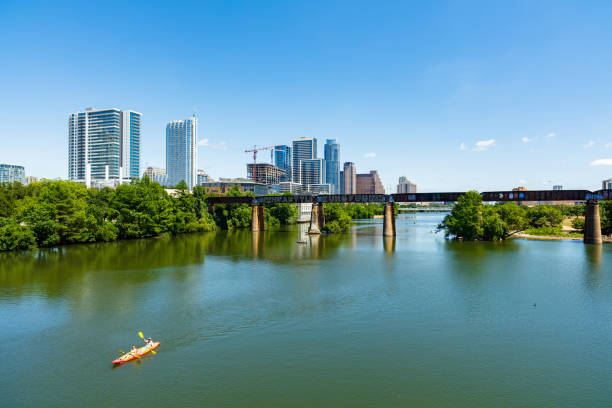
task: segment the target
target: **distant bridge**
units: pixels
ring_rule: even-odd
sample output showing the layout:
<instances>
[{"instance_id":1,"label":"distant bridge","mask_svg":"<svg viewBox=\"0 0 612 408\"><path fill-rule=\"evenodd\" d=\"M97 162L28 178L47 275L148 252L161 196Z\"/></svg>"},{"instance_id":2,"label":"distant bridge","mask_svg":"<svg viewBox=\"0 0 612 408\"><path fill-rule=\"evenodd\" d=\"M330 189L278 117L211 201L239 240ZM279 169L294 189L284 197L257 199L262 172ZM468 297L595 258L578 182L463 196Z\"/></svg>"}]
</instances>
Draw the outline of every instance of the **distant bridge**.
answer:
<instances>
[{"instance_id":1,"label":"distant bridge","mask_svg":"<svg viewBox=\"0 0 612 408\"><path fill-rule=\"evenodd\" d=\"M214 210L214 205L223 204L251 204L253 209L252 230L257 231L265 229L263 205L269 204L292 203L292 204L307 203L313 203L309 233L318 234L325 223L323 209L323 203L385 203L383 230L383 236L395 236L395 226L394 203L431 202L455 202L466 192L438 192L440 193L384 194L367 194L283 195L259 196L252 197L246 196L235 197L229 196L208 197L209 212ZM529 190L527 191L496 191L480 193L484 202L525 202L584 201L586 204L584 238L585 243L602 243L598 200L612 200L612 190L601 190L593 192L586 190Z\"/></svg>"}]
</instances>

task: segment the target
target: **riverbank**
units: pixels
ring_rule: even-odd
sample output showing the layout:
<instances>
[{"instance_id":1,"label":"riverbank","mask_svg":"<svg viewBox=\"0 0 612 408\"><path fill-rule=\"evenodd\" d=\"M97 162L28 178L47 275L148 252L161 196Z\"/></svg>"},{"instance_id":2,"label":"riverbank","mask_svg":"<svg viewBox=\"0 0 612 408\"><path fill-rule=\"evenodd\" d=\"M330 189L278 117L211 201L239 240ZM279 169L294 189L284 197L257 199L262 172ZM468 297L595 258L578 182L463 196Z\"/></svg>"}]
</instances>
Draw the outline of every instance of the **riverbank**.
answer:
<instances>
[{"instance_id":1,"label":"riverbank","mask_svg":"<svg viewBox=\"0 0 612 408\"><path fill-rule=\"evenodd\" d=\"M582 241L584 237L574 236L564 236L542 235L536 235L524 233L519 233L512 236L512 238L519 238L533 240L558 241ZM604 243L612 243L612 237L608 236L604 236L602 239Z\"/></svg>"}]
</instances>

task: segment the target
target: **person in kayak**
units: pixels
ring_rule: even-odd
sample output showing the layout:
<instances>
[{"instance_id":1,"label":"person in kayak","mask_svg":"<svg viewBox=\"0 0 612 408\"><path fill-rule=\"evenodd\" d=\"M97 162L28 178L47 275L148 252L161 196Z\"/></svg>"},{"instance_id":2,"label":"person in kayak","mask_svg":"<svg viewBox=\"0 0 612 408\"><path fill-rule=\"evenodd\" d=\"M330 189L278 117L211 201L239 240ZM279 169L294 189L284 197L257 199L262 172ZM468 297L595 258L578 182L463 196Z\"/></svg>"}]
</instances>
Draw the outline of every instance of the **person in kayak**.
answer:
<instances>
[{"instance_id":1,"label":"person in kayak","mask_svg":"<svg viewBox=\"0 0 612 408\"><path fill-rule=\"evenodd\" d=\"M131 348L130 353L132 354L136 352L137 350L136 346L134 345L132 345Z\"/></svg>"},{"instance_id":2,"label":"person in kayak","mask_svg":"<svg viewBox=\"0 0 612 408\"><path fill-rule=\"evenodd\" d=\"M145 342L147 346L152 346L153 343L151 338L147 338L146 340L145 338Z\"/></svg>"}]
</instances>

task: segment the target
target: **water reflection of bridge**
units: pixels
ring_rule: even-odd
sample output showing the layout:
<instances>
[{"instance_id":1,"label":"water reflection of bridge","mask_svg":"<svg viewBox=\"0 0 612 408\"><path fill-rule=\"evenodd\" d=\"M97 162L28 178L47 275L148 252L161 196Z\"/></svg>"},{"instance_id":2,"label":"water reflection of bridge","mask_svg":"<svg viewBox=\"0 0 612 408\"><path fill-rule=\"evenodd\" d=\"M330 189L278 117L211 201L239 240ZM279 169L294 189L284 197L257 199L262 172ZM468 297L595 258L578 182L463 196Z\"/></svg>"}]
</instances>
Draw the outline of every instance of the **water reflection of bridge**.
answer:
<instances>
[{"instance_id":1,"label":"water reflection of bridge","mask_svg":"<svg viewBox=\"0 0 612 408\"><path fill-rule=\"evenodd\" d=\"M264 207L267 204L294 203L313 203L309 230L309 234L319 234L325 224L323 204L328 203L384 203L383 236L396 236L394 207L395 203L440 202L448 203L457 201L465 192L442 192L437 193L391 194L342 194L320 195L294 195L243 197L220 196L208 198L209 211L214 211L214 206L218 204L252 204L252 231L265 230ZM533 191L497 191L480 193L484 202L516 202L520 204L524 202L559 202L563 201L586 202L585 217L584 243L602 243L598 200L612 200L612 190L601 190L594 192L586 190L535 190Z\"/></svg>"}]
</instances>

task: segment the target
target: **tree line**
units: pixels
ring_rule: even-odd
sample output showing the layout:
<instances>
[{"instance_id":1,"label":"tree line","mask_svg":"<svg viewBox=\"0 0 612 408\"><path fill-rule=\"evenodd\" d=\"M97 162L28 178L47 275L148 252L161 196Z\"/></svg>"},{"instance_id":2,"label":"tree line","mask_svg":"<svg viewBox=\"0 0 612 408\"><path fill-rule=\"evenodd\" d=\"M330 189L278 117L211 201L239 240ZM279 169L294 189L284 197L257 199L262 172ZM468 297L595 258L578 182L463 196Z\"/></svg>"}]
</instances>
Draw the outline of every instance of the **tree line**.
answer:
<instances>
[{"instance_id":1,"label":"tree line","mask_svg":"<svg viewBox=\"0 0 612 408\"><path fill-rule=\"evenodd\" d=\"M559 236L564 234L561 225L565 218L573 217L572 226L580 232L584 226L584 205L571 206L565 205L540 205L532 207L520 206L513 202L499 203L492 205L484 205L480 194L475 191L470 191L460 197L449 215L447 215L437 229L444 231L446 236L468 240L502 240L521 232L537 235ZM600 214L603 234L612 234L612 201L602 201L600 205Z\"/></svg>"},{"instance_id":2,"label":"tree line","mask_svg":"<svg viewBox=\"0 0 612 408\"><path fill-rule=\"evenodd\" d=\"M25 186L20 183L0 183L0 251L54 246L64 244L113 241L120 239L132 239L227 229L250 228L252 213L250 204L231 204L215 205L212 214L208 213L207 198L215 194L206 194L203 188L195 186L191 194L183 181L176 186L175 193L171 195L160 185L145 178L114 188L94 189L72 181L48 181L31 183ZM352 218L371 218L382 213L382 205L373 204L341 206L343 205L326 205L330 232L340 232L350 228ZM264 206L266 227L297 223L298 214L295 204L273 204ZM254 196L253 193L241 191L236 187L229 190L228 196Z\"/></svg>"}]
</instances>

